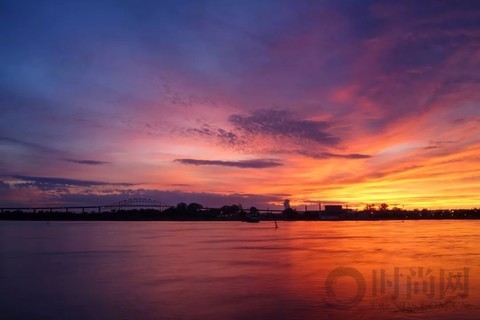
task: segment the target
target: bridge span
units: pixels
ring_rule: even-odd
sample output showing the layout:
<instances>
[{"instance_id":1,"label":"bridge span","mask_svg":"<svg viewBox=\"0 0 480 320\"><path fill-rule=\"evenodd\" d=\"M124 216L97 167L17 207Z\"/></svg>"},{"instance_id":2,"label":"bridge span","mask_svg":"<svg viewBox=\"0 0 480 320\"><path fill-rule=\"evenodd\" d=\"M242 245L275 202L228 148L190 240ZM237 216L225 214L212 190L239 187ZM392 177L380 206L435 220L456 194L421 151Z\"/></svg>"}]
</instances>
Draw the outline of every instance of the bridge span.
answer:
<instances>
[{"instance_id":1,"label":"bridge span","mask_svg":"<svg viewBox=\"0 0 480 320\"><path fill-rule=\"evenodd\" d=\"M127 209L145 209L150 208L157 209L162 211L172 206L156 200L147 198L132 198L116 202L112 204L96 206L92 205L82 206L42 206L20 207L4 207L0 208L0 213L3 213L7 211L22 211L33 212L35 213L40 211L47 212L56 212L60 211L68 213L73 212L81 211L83 213L95 211L99 213L105 210L114 211L122 210Z\"/></svg>"}]
</instances>

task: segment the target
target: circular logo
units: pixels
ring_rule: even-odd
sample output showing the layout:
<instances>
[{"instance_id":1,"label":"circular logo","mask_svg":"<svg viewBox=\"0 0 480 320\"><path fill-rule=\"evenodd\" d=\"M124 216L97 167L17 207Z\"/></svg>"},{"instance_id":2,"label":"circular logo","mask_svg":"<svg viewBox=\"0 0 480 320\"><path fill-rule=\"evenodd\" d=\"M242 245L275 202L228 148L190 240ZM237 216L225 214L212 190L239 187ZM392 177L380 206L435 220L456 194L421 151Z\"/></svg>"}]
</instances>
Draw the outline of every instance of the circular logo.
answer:
<instances>
[{"instance_id":1,"label":"circular logo","mask_svg":"<svg viewBox=\"0 0 480 320\"><path fill-rule=\"evenodd\" d=\"M355 306L360 303L364 296L366 291L366 285L365 280L363 276L357 269L349 267L339 267L330 272L325 282L326 293L328 301L323 301L329 306L338 309L348 309ZM348 277L353 278L357 285L357 287L354 297L345 299L341 295L337 293L336 288L337 280L342 277Z\"/></svg>"}]
</instances>

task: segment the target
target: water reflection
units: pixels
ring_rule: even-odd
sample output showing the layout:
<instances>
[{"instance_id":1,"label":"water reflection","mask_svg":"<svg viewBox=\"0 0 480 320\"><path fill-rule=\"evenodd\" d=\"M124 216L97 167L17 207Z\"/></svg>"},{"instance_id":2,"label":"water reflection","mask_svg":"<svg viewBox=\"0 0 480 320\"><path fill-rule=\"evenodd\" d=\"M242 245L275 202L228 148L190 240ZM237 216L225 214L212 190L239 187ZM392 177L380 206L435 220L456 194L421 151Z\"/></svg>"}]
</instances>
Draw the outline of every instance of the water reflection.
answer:
<instances>
[{"instance_id":1,"label":"water reflection","mask_svg":"<svg viewBox=\"0 0 480 320\"><path fill-rule=\"evenodd\" d=\"M40 222L1 222L0 227L0 292L4 298L0 300L0 306L8 318L91 319L200 319L337 319L354 318L361 319L477 319L480 311L480 279L477 268L480 263L477 231L480 224L475 221L386 221L369 222L339 221L335 222L282 222L276 230L273 223L250 224L235 222L94 222L90 223L58 222L47 224Z\"/></svg>"}]
</instances>

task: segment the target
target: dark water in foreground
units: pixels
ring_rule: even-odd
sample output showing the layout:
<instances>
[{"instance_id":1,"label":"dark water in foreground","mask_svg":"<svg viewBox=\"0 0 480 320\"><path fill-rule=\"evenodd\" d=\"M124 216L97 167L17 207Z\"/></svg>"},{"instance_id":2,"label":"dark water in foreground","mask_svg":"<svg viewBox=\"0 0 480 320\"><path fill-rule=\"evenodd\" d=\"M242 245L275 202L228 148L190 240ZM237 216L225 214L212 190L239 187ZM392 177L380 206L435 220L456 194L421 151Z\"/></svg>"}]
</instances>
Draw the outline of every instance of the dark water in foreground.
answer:
<instances>
[{"instance_id":1,"label":"dark water in foreground","mask_svg":"<svg viewBox=\"0 0 480 320\"><path fill-rule=\"evenodd\" d=\"M237 222L71 222L0 222L0 319L350 319L480 319L480 221L443 221L313 222L280 222L276 231L272 221L253 224Z\"/></svg>"}]
</instances>

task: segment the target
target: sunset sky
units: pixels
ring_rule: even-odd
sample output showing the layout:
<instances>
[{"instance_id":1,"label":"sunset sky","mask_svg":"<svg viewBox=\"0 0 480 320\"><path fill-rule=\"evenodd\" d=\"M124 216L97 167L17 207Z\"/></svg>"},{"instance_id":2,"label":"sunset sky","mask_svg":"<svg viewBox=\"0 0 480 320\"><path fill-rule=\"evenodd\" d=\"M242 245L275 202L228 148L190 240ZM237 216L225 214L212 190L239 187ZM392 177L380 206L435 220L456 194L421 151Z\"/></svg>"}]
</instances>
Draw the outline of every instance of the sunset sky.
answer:
<instances>
[{"instance_id":1,"label":"sunset sky","mask_svg":"<svg viewBox=\"0 0 480 320\"><path fill-rule=\"evenodd\" d=\"M45 1L7 0L0 3L0 206L102 205L129 198L148 197L171 204L197 202L210 206L238 203L266 208L280 207L285 198L296 206L336 203L362 208L367 203L387 203L408 208L471 208L480 206L480 1L223 1L112 1Z\"/></svg>"}]
</instances>

